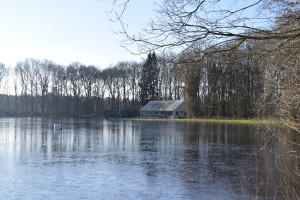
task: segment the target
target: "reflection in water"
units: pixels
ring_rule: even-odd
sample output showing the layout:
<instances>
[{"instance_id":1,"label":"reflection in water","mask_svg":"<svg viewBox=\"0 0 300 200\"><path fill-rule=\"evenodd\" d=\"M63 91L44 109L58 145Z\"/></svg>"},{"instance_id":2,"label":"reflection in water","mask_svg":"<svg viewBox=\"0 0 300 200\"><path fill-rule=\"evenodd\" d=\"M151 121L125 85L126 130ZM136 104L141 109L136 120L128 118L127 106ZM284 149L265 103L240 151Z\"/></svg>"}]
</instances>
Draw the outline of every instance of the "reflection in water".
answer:
<instances>
[{"instance_id":1,"label":"reflection in water","mask_svg":"<svg viewBox=\"0 0 300 200\"><path fill-rule=\"evenodd\" d=\"M205 123L169 122L111 121L99 119L62 119L64 130L60 133L53 133L53 124L57 122L53 119L31 118L2 118L0 122L0 182L0 196L5 199L18 198L39 199L43 198L50 199L178 199L233 199L263 197L272 197L276 193L262 191L267 187L271 192L277 187L274 160L267 148L259 152L263 153L263 162L258 162L253 152L259 150L260 138L254 134L257 128L249 125L240 125ZM256 189L259 178L260 190Z\"/></svg>"}]
</instances>

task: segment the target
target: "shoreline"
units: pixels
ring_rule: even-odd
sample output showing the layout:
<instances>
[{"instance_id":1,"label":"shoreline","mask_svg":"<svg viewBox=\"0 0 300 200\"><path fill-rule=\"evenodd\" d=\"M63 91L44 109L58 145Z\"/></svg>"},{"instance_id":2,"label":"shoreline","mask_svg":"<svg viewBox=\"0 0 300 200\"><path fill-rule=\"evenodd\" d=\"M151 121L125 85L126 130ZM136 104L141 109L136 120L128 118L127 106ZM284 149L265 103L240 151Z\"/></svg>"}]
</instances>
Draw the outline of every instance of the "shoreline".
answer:
<instances>
[{"instance_id":1,"label":"shoreline","mask_svg":"<svg viewBox=\"0 0 300 200\"><path fill-rule=\"evenodd\" d=\"M260 119L262 120L256 119L219 119L199 118L193 118L175 119L155 118L110 118L113 120L124 120L143 121L159 121L164 122L162 121L168 122L166 121L175 122L199 122L214 123L218 123L237 124L243 124L262 125L282 125L291 129L292 129L297 132L300 133L300 129L295 122L292 122L288 120L283 120L283 121L271 119Z\"/></svg>"},{"instance_id":2,"label":"shoreline","mask_svg":"<svg viewBox=\"0 0 300 200\"><path fill-rule=\"evenodd\" d=\"M124 120L143 121L163 121L182 122L199 122L218 123L223 123L242 124L255 124L264 125L270 123L276 123L276 121L263 120L253 119L217 119L199 118L195 118L187 119L189 118L181 119L174 119L156 118L110 118L113 120ZM277 121L277 123L283 123L278 121Z\"/></svg>"}]
</instances>

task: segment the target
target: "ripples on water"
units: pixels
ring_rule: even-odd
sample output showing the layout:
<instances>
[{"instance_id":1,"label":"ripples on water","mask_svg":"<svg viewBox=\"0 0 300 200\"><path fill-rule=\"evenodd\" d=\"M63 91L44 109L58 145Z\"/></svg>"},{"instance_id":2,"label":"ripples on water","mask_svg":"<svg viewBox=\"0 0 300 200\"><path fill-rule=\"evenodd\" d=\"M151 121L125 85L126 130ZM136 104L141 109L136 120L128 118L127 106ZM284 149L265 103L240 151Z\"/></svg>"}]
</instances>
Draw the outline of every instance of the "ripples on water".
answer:
<instances>
[{"instance_id":1,"label":"ripples on water","mask_svg":"<svg viewBox=\"0 0 300 200\"><path fill-rule=\"evenodd\" d=\"M263 166L257 167L255 159L251 154L258 149L259 140L254 135L256 127L248 125L238 125L203 123L169 122L113 121L98 119L63 119L63 132L53 132L53 124L58 122L53 119L29 118L1 118L0 123L0 193L1 199L230 199L253 198L261 194L256 194L254 184L257 170L263 175L274 166L267 163Z\"/></svg>"}]
</instances>

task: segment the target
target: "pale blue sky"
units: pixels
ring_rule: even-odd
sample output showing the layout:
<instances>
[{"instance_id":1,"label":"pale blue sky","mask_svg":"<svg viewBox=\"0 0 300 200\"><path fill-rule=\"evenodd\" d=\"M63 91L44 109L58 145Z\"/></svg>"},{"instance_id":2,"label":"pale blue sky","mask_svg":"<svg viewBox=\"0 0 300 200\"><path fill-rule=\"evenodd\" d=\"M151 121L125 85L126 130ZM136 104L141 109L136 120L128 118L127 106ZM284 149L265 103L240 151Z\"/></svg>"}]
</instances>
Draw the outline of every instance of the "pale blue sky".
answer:
<instances>
[{"instance_id":1,"label":"pale blue sky","mask_svg":"<svg viewBox=\"0 0 300 200\"><path fill-rule=\"evenodd\" d=\"M60 64L67 65L73 62L78 61L87 65L93 65L104 68L119 61L128 60L133 60L140 61L142 56L134 56L120 46L120 40L122 37L113 33L113 30L117 31L119 28L118 24L113 23L109 20L107 12L111 10L111 0L9 0L0 0L0 62L10 67L14 67L17 62L29 58L48 59ZM130 30L135 30L140 31L141 28L145 27L147 22L153 13L153 5L151 0L133 0L127 12L127 17L130 24Z\"/></svg>"}]
</instances>

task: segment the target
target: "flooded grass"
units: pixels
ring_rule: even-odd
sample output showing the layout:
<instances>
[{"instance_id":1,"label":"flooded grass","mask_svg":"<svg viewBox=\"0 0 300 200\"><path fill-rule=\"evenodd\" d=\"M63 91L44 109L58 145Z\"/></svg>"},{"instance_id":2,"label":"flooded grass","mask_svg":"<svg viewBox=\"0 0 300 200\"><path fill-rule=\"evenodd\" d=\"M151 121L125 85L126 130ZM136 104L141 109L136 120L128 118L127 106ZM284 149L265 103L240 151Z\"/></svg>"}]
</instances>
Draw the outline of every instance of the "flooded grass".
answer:
<instances>
[{"instance_id":1,"label":"flooded grass","mask_svg":"<svg viewBox=\"0 0 300 200\"><path fill-rule=\"evenodd\" d=\"M153 118L124 118L120 120L126 120L145 121L165 121L184 122L198 122L215 123L219 123L238 124L244 124L263 125L269 123L270 123L270 121L266 120L248 119L211 119L201 118L183 119L171 119ZM273 123L278 123L276 122L271 122Z\"/></svg>"}]
</instances>

